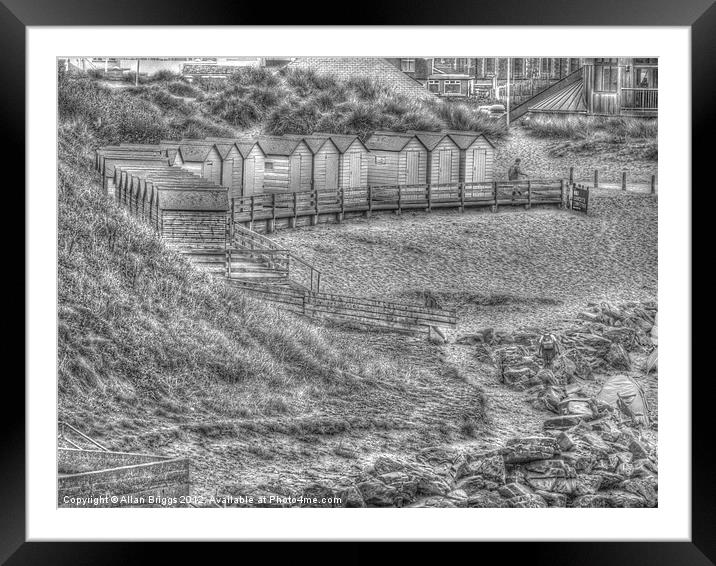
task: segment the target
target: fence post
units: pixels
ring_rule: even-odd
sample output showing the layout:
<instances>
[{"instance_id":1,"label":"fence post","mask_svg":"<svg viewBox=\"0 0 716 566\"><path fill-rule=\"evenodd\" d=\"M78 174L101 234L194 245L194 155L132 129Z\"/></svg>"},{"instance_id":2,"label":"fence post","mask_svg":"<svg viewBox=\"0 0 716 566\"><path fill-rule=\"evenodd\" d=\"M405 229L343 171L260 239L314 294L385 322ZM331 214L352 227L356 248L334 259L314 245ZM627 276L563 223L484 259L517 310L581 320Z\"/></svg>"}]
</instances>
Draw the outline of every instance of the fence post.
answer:
<instances>
[{"instance_id":1,"label":"fence post","mask_svg":"<svg viewBox=\"0 0 716 566\"><path fill-rule=\"evenodd\" d=\"M314 227L318 222L319 207L318 202L318 197L317 190L311 190L311 196L313 200L314 206L314 214L311 218L310 224Z\"/></svg>"},{"instance_id":2,"label":"fence post","mask_svg":"<svg viewBox=\"0 0 716 566\"><path fill-rule=\"evenodd\" d=\"M497 181L493 181L493 189L494 203L492 207L492 212L497 212L498 206L498 185Z\"/></svg>"},{"instance_id":3,"label":"fence post","mask_svg":"<svg viewBox=\"0 0 716 566\"><path fill-rule=\"evenodd\" d=\"M366 212L366 217L370 217L372 213L372 186L368 184L368 209Z\"/></svg>"},{"instance_id":4,"label":"fence post","mask_svg":"<svg viewBox=\"0 0 716 566\"><path fill-rule=\"evenodd\" d=\"M595 169L594 172L594 188L598 188L598 170Z\"/></svg>"},{"instance_id":5,"label":"fence post","mask_svg":"<svg viewBox=\"0 0 716 566\"><path fill-rule=\"evenodd\" d=\"M564 208L565 186L565 181L564 179L560 179L560 208Z\"/></svg>"},{"instance_id":6,"label":"fence post","mask_svg":"<svg viewBox=\"0 0 716 566\"><path fill-rule=\"evenodd\" d=\"M465 184L463 183L458 183L458 189L460 201L460 206L459 210L462 214L464 212L465 194L464 196L465 190Z\"/></svg>"},{"instance_id":7,"label":"fence post","mask_svg":"<svg viewBox=\"0 0 716 566\"><path fill-rule=\"evenodd\" d=\"M426 210L427 212L431 212L431 205L432 189L432 185L428 183L427 188L427 202L428 206Z\"/></svg>"},{"instance_id":8,"label":"fence post","mask_svg":"<svg viewBox=\"0 0 716 566\"><path fill-rule=\"evenodd\" d=\"M345 201L344 188L342 187L338 190L340 190L340 211L339 222L342 222L344 218L345 208Z\"/></svg>"},{"instance_id":9,"label":"fence post","mask_svg":"<svg viewBox=\"0 0 716 566\"><path fill-rule=\"evenodd\" d=\"M267 223L267 233L271 233L275 230L276 212L276 193L272 193L272 215L271 219Z\"/></svg>"},{"instance_id":10,"label":"fence post","mask_svg":"<svg viewBox=\"0 0 716 566\"><path fill-rule=\"evenodd\" d=\"M531 185L531 181L529 180L528 179L527 184L528 202L525 208L530 210L532 202Z\"/></svg>"},{"instance_id":11,"label":"fence post","mask_svg":"<svg viewBox=\"0 0 716 566\"><path fill-rule=\"evenodd\" d=\"M250 229L253 230L255 213L255 195L251 195L251 199L250 204L251 204L250 217Z\"/></svg>"},{"instance_id":12,"label":"fence post","mask_svg":"<svg viewBox=\"0 0 716 566\"><path fill-rule=\"evenodd\" d=\"M656 179L655 175L652 175L651 178L651 194L656 194Z\"/></svg>"},{"instance_id":13,"label":"fence post","mask_svg":"<svg viewBox=\"0 0 716 566\"><path fill-rule=\"evenodd\" d=\"M569 184L572 185L574 181L574 168L572 165L569 170Z\"/></svg>"},{"instance_id":14,"label":"fence post","mask_svg":"<svg viewBox=\"0 0 716 566\"><path fill-rule=\"evenodd\" d=\"M399 215L402 213L402 196L401 185L397 185L398 196L398 200L396 214Z\"/></svg>"},{"instance_id":15,"label":"fence post","mask_svg":"<svg viewBox=\"0 0 716 566\"><path fill-rule=\"evenodd\" d=\"M626 171L623 171L622 174L622 190L627 190L627 175Z\"/></svg>"}]
</instances>

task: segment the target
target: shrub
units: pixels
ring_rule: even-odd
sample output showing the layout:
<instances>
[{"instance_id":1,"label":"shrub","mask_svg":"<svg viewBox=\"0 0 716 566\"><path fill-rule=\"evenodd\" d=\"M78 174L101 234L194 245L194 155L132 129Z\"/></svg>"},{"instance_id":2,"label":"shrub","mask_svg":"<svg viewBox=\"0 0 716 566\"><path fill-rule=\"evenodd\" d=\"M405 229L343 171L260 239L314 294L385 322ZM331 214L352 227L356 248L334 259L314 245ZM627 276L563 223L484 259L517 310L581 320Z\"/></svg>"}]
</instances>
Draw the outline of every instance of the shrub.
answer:
<instances>
[{"instance_id":1,"label":"shrub","mask_svg":"<svg viewBox=\"0 0 716 566\"><path fill-rule=\"evenodd\" d=\"M266 131L272 135L295 134L309 134L315 131L318 122L321 116L314 104L307 103L296 106L288 104L284 104L274 109L269 115L265 127Z\"/></svg>"},{"instance_id":2,"label":"shrub","mask_svg":"<svg viewBox=\"0 0 716 566\"><path fill-rule=\"evenodd\" d=\"M188 83L181 81L172 81L167 86L167 91L172 94L177 96L188 97L196 97L199 93L196 88Z\"/></svg>"},{"instance_id":3,"label":"shrub","mask_svg":"<svg viewBox=\"0 0 716 566\"><path fill-rule=\"evenodd\" d=\"M147 77L146 82L169 82L178 81L182 80L182 75L178 73L168 70L160 70Z\"/></svg>"},{"instance_id":4,"label":"shrub","mask_svg":"<svg viewBox=\"0 0 716 566\"><path fill-rule=\"evenodd\" d=\"M283 73L287 83L300 97L306 97L318 91L336 88L339 82L333 75L328 74L318 73L312 69L292 68L284 68Z\"/></svg>"},{"instance_id":5,"label":"shrub","mask_svg":"<svg viewBox=\"0 0 716 566\"><path fill-rule=\"evenodd\" d=\"M263 67L239 67L235 72L228 76L228 81L230 84L247 86L257 86L269 88L278 86L279 81L273 72Z\"/></svg>"},{"instance_id":6,"label":"shrub","mask_svg":"<svg viewBox=\"0 0 716 566\"><path fill-rule=\"evenodd\" d=\"M390 91L388 87L368 77L357 77L348 80L346 86L356 94L356 96L365 101L375 101L379 96L384 95Z\"/></svg>"},{"instance_id":7,"label":"shrub","mask_svg":"<svg viewBox=\"0 0 716 566\"><path fill-rule=\"evenodd\" d=\"M209 113L222 119L233 125L241 127L247 127L253 125L262 118L262 111L257 105L250 101L237 96L219 94L212 97L205 101L205 107Z\"/></svg>"}]
</instances>

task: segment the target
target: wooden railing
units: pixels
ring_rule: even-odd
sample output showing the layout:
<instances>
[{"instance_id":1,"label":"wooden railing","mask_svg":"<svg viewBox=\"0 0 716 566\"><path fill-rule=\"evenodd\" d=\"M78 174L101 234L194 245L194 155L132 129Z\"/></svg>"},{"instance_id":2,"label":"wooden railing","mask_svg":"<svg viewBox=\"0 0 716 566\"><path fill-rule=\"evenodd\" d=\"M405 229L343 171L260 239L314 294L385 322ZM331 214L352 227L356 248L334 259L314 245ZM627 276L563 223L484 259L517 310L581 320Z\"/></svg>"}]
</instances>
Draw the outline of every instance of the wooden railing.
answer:
<instances>
[{"instance_id":1,"label":"wooden railing","mask_svg":"<svg viewBox=\"0 0 716 566\"><path fill-rule=\"evenodd\" d=\"M58 432L59 434L58 439L64 440L69 445L76 449L84 449L76 442L68 438L68 434L76 436L83 441L87 442L103 451L108 451L108 449L93 439L83 433L74 427L63 421L58 422Z\"/></svg>"},{"instance_id":2,"label":"wooden railing","mask_svg":"<svg viewBox=\"0 0 716 566\"><path fill-rule=\"evenodd\" d=\"M262 299L277 303L284 309L313 318L323 318L341 322L388 329L393 331L409 333L427 333L431 327L455 328L457 324L457 316L455 310L444 310L359 297L325 293L305 293L295 289L270 287L264 285L233 280L231 284Z\"/></svg>"},{"instance_id":3,"label":"wooden railing","mask_svg":"<svg viewBox=\"0 0 716 566\"><path fill-rule=\"evenodd\" d=\"M621 108L625 110L658 110L658 88L626 88L622 87L621 92Z\"/></svg>"},{"instance_id":4,"label":"wooden railing","mask_svg":"<svg viewBox=\"0 0 716 566\"><path fill-rule=\"evenodd\" d=\"M561 204L564 193L564 183L560 180L536 180L489 182L372 186L344 189L317 190L253 195L232 199L232 219L234 223L251 224L255 221L352 212L369 212L376 210L400 211L407 209L460 208L501 205Z\"/></svg>"},{"instance_id":5,"label":"wooden railing","mask_svg":"<svg viewBox=\"0 0 716 566\"><path fill-rule=\"evenodd\" d=\"M291 253L289 250L281 248L271 240L257 233L238 224L231 222L229 227L230 241L227 250L227 277L232 278L231 263L232 255L243 253L266 264L268 268L278 272L283 272L290 281L311 292L320 292L321 272L304 260Z\"/></svg>"}]
</instances>

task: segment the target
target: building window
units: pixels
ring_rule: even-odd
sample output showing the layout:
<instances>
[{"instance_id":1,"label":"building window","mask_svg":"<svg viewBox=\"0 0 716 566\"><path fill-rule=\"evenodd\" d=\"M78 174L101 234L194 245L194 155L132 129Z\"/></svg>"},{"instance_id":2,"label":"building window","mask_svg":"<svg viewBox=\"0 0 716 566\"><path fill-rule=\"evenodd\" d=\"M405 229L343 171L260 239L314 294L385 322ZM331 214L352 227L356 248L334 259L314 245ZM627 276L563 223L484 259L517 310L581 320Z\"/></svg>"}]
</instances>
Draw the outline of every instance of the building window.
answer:
<instances>
[{"instance_id":1,"label":"building window","mask_svg":"<svg viewBox=\"0 0 716 566\"><path fill-rule=\"evenodd\" d=\"M266 161L265 164L265 170L272 170L274 169L274 165L273 162Z\"/></svg>"},{"instance_id":2,"label":"building window","mask_svg":"<svg viewBox=\"0 0 716 566\"><path fill-rule=\"evenodd\" d=\"M438 93L440 92L439 87L439 81L435 80L429 80L427 85L428 89L429 92Z\"/></svg>"},{"instance_id":3,"label":"building window","mask_svg":"<svg viewBox=\"0 0 716 566\"><path fill-rule=\"evenodd\" d=\"M386 158L381 156L375 156L375 161L376 165L385 165L386 163Z\"/></svg>"},{"instance_id":4,"label":"building window","mask_svg":"<svg viewBox=\"0 0 716 566\"><path fill-rule=\"evenodd\" d=\"M634 60L634 64L637 65L654 65L658 64L658 58L635 58Z\"/></svg>"},{"instance_id":5,"label":"building window","mask_svg":"<svg viewBox=\"0 0 716 566\"><path fill-rule=\"evenodd\" d=\"M444 92L447 94L461 94L461 81L457 80L446 80L444 83Z\"/></svg>"},{"instance_id":6,"label":"building window","mask_svg":"<svg viewBox=\"0 0 716 566\"><path fill-rule=\"evenodd\" d=\"M495 73L495 59L493 58L486 58L485 61L485 75L490 76L494 75Z\"/></svg>"},{"instance_id":7,"label":"building window","mask_svg":"<svg viewBox=\"0 0 716 566\"><path fill-rule=\"evenodd\" d=\"M658 88L658 70L654 68L635 68L635 76L636 82L634 86L638 88Z\"/></svg>"},{"instance_id":8,"label":"building window","mask_svg":"<svg viewBox=\"0 0 716 566\"><path fill-rule=\"evenodd\" d=\"M616 92L618 85L618 65L603 64L595 66L595 77L596 79L595 90L606 92Z\"/></svg>"},{"instance_id":9,"label":"building window","mask_svg":"<svg viewBox=\"0 0 716 566\"><path fill-rule=\"evenodd\" d=\"M401 70L405 72L415 72L415 59L401 59Z\"/></svg>"},{"instance_id":10,"label":"building window","mask_svg":"<svg viewBox=\"0 0 716 566\"><path fill-rule=\"evenodd\" d=\"M512 59L512 73L514 78L522 78L524 75L524 59Z\"/></svg>"}]
</instances>

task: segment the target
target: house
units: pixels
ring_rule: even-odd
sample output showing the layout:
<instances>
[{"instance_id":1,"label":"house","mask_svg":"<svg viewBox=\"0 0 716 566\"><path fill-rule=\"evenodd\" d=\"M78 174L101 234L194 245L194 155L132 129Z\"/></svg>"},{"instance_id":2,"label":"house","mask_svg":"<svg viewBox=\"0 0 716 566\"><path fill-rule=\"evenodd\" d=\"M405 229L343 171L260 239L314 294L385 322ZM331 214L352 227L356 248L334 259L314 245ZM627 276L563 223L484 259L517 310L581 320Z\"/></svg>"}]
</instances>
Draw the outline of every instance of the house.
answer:
<instances>
[{"instance_id":1,"label":"house","mask_svg":"<svg viewBox=\"0 0 716 566\"><path fill-rule=\"evenodd\" d=\"M540 96L528 101L526 112L537 114L575 114L609 116L629 116L656 117L658 113L658 58L583 58L579 75L573 80L564 80L554 85Z\"/></svg>"},{"instance_id":2,"label":"house","mask_svg":"<svg viewBox=\"0 0 716 566\"><path fill-rule=\"evenodd\" d=\"M263 192L265 160L266 156L259 144L255 140L247 139L207 138L207 141L215 142L222 156L222 186L229 186L229 198L235 198L246 197Z\"/></svg>"},{"instance_id":3,"label":"house","mask_svg":"<svg viewBox=\"0 0 716 566\"><path fill-rule=\"evenodd\" d=\"M409 134L413 134L424 145L428 151L427 170L427 183L432 185L435 184L445 184L458 183L460 180L460 149L457 144L448 134L431 132L408 131Z\"/></svg>"},{"instance_id":4,"label":"house","mask_svg":"<svg viewBox=\"0 0 716 566\"><path fill-rule=\"evenodd\" d=\"M336 145L330 137L312 136L308 136L301 138L309 147L313 155L313 168L312 172L313 186L314 190L336 190L339 188L340 166L340 159L341 155Z\"/></svg>"},{"instance_id":5,"label":"house","mask_svg":"<svg viewBox=\"0 0 716 566\"><path fill-rule=\"evenodd\" d=\"M460 157L459 172L459 181L467 183L488 182L494 180L495 160L495 147L485 135L478 132L458 131L447 130L443 131L454 141L458 148Z\"/></svg>"},{"instance_id":6,"label":"house","mask_svg":"<svg viewBox=\"0 0 716 566\"><path fill-rule=\"evenodd\" d=\"M368 167L370 156L369 150L363 142L355 135L348 135L324 133L314 133L313 136L329 137L339 151L339 188L351 188L366 187L368 184Z\"/></svg>"},{"instance_id":7,"label":"house","mask_svg":"<svg viewBox=\"0 0 716 566\"><path fill-rule=\"evenodd\" d=\"M178 146L177 153L173 164L198 175L213 182L218 185L221 184L222 174L222 162L220 153L215 144L201 140L182 140Z\"/></svg>"},{"instance_id":8,"label":"house","mask_svg":"<svg viewBox=\"0 0 716 566\"><path fill-rule=\"evenodd\" d=\"M306 142L299 138L268 136L261 136L257 139L258 144L265 154L264 171L264 192L284 192L311 191L313 184L313 154Z\"/></svg>"},{"instance_id":9,"label":"house","mask_svg":"<svg viewBox=\"0 0 716 566\"><path fill-rule=\"evenodd\" d=\"M414 135L389 132L375 132L368 139L365 145L370 152L368 171L368 184L374 186L414 185L427 183L427 173L428 151L424 144Z\"/></svg>"}]
</instances>

